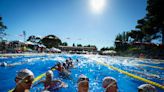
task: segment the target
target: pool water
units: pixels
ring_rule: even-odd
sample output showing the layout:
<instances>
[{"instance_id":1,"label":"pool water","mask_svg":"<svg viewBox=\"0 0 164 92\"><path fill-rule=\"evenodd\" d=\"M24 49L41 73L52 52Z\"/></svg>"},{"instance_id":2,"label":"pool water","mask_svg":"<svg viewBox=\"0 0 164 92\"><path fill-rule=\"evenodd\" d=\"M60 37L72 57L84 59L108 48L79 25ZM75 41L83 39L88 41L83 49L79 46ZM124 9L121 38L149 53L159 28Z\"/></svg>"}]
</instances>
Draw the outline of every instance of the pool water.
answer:
<instances>
[{"instance_id":1,"label":"pool water","mask_svg":"<svg viewBox=\"0 0 164 92\"><path fill-rule=\"evenodd\" d=\"M55 54L53 55L33 56L22 56L4 57L0 57L0 62L6 62L6 63L15 65L16 66L6 67L0 67L0 92L6 92L15 87L15 83L14 79L18 71L25 68L32 70L35 76L36 77L50 69L52 66L58 62L63 62L69 57L73 58L73 62L75 67L71 69L70 68L71 74L68 78L63 78L59 75L58 71L53 71L54 73L54 79L59 79L63 81L69 85L67 86L69 87L60 89L53 92L77 92L77 82L79 75L83 74L87 76L89 79L89 92L103 92L104 90L102 87L102 81L104 77L109 76L114 77L117 81L119 92L137 92L137 87L140 85L145 83L145 82L135 79L119 72L115 70L113 70L107 67L100 64L96 63L98 61L103 62L107 64L123 70L141 77L158 83L162 85L164 85L164 73L162 69L154 68L147 66L140 66L140 64L150 65L153 66L164 67L164 62L160 61L145 60L141 60L133 58L115 57L106 56L92 55L77 55L59 54ZM41 84L34 87L29 91L33 92L39 92L44 88L42 84ZM157 87L158 92L163 92L163 90ZM78 58L79 62L75 62ZM155 77L149 76L153 74Z\"/></svg>"}]
</instances>

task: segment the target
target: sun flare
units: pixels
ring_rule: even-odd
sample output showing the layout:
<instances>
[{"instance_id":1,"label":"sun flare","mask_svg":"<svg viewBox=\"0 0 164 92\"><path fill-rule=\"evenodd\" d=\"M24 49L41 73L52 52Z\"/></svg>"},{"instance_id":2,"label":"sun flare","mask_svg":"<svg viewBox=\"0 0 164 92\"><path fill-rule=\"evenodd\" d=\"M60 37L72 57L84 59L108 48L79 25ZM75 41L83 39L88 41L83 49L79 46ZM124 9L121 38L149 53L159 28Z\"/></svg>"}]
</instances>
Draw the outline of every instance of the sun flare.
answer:
<instances>
[{"instance_id":1,"label":"sun flare","mask_svg":"<svg viewBox=\"0 0 164 92\"><path fill-rule=\"evenodd\" d=\"M106 4L106 0L90 0L90 6L92 11L98 13L102 12L104 9Z\"/></svg>"}]
</instances>

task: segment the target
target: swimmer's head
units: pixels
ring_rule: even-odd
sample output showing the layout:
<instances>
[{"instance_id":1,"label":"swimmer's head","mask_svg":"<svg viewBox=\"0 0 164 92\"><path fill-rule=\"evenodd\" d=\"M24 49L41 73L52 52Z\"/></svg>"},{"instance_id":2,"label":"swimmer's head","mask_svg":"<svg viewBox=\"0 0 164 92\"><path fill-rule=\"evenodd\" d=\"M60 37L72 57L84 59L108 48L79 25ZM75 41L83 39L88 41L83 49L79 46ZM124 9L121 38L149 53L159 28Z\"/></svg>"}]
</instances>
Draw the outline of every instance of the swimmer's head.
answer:
<instances>
[{"instance_id":1,"label":"swimmer's head","mask_svg":"<svg viewBox=\"0 0 164 92\"><path fill-rule=\"evenodd\" d=\"M53 74L52 70L48 70L46 73L46 78L50 78L53 79Z\"/></svg>"},{"instance_id":2,"label":"swimmer's head","mask_svg":"<svg viewBox=\"0 0 164 92\"><path fill-rule=\"evenodd\" d=\"M138 87L138 92L157 92L155 87L150 84L143 84Z\"/></svg>"},{"instance_id":3,"label":"swimmer's head","mask_svg":"<svg viewBox=\"0 0 164 92\"><path fill-rule=\"evenodd\" d=\"M89 88L89 80L86 76L82 74L82 75L79 76L78 83L78 92L88 92Z\"/></svg>"}]
</instances>

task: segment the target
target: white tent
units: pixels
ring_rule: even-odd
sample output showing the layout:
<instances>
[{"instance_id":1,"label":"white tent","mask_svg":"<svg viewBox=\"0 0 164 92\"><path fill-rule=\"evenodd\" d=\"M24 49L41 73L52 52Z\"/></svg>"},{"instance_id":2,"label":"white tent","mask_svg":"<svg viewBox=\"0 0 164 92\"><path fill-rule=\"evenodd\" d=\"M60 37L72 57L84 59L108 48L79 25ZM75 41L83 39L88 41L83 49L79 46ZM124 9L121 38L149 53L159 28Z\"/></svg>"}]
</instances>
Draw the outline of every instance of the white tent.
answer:
<instances>
[{"instance_id":1,"label":"white tent","mask_svg":"<svg viewBox=\"0 0 164 92\"><path fill-rule=\"evenodd\" d=\"M50 51L55 52L61 52L61 50L57 48L54 48L54 47L50 49Z\"/></svg>"},{"instance_id":2,"label":"white tent","mask_svg":"<svg viewBox=\"0 0 164 92\"><path fill-rule=\"evenodd\" d=\"M102 52L104 54L116 54L116 51L112 50L107 50Z\"/></svg>"}]
</instances>

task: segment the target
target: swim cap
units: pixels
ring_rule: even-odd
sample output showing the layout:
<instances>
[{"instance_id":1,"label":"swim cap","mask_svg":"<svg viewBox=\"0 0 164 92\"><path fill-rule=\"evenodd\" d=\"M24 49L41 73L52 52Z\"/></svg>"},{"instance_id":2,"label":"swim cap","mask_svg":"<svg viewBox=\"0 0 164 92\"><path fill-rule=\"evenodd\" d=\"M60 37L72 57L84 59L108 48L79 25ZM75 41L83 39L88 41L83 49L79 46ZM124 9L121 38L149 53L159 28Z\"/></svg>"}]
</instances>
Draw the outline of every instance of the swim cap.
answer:
<instances>
[{"instance_id":1,"label":"swim cap","mask_svg":"<svg viewBox=\"0 0 164 92\"><path fill-rule=\"evenodd\" d=\"M46 73L46 77L47 75L51 75L52 79L53 78L53 74L52 70L48 70Z\"/></svg>"},{"instance_id":2,"label":"swim cap","mask_svg":"<svg viewBox=\"0 0 164 92\"><path fill-rule=\"evenodd\" d=\"M139 86L138 89L140 89L144 92L156 92L156 91L155 87L150 84L143 84Z\"/></svg>"},{"instance_id":3,"label":"swim cap","mask_svg":"<svg viewBox=\"0 0 164 92\"><path fill-rule=\"evenodd\" d=\"M112 77L105 77L103 80L103 84L101 85L105 88L107 88L107 86L113 83L116 83L116 79Z\"/></svg>"},{"instance_id":4,"label":"swim cap","mask_svg":"<svg viewBox=\"0 0 164 92\"><path fill-rule=\"evenodd\" d=\"M19 71L17 75L16 74L16 78L23 79L27 78L26 77L30 76L34 77L34 75L32 71L28 69L24 69L20 71Z\"/></svg>"},{"instance_id":5,"label":"swim cap","mask_svg":"<svg viewBox=\"0 0 164 92\"><path fill-rule=\"evenodd\" d=\"M84 81L85 80L89 81L90 80L86 77L88 76L86 76L82 74L81 74L78 79L78 83Z\"/></svg>"},{"instance_id":6,"label":"swim cap","mask_svg":"<svg viewBox=\"0 0 164 92\"><path fill-rule=\"evenodd\" d=\"M25 78L30 76L30 77L34 78L34 75L32 71L28 69L24 69L20 71L19 71L17 75L16 74L16 79L18 79L20 80L16 83L18 84L22 82Z\"/></svg>"},{"instance_id":7,"label":"swim cap","mask_svg":"<svg viewBox=\"0 0 164 92\"><path fill-rule=\"evenodd\" d=\"M83 74L82 73L79 77L79 79L82 78L88 78Z\"/></svg>"}]
</instances>

